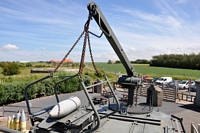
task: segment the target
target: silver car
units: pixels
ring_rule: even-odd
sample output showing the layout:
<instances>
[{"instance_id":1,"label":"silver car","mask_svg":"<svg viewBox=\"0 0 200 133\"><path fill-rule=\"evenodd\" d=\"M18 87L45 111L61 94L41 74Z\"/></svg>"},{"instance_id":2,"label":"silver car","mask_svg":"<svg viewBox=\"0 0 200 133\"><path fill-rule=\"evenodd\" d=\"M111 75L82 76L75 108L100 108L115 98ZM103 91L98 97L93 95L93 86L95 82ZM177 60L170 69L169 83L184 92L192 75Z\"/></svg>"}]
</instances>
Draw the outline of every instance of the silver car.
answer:
<instances>
[{"instance_id":1,"label":"silver car","mask_svg":"<svg viewBox=\"0 0 200 133\"><path fill-rule=\"evenodd\" d=\"M190 82L188 80L185 80L181 81L178 85L179 89L188 89L190 84ZM195 85L195 82L193 81L191 81L191 87L194 83Z\"/></svg>"}]
</instances>

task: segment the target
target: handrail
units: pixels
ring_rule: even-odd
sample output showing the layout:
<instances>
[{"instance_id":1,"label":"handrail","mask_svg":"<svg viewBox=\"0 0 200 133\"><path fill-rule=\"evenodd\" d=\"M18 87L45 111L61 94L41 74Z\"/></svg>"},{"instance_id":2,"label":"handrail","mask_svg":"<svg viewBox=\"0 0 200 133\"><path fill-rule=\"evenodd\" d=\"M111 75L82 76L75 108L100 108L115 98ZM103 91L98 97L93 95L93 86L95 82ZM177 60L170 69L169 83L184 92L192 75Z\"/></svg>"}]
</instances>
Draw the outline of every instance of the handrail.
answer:
<instances>
[{"instance_id":1,"label":"handrail","mask_svg":"<svg viewBox=\"0 0 200 133\"><path fill-rule=\"evenodd\" d=\"M104 74L104 77L106 81L101 81L103 82L96 83L92 85L85 87L86 89L97 86L102 84L107 83L109 87L116 102L117 106L116 110L115 111L110 113L105 116L101 117L101 119L102 119L111 115L117 112L118 111L120 106L119 101L117 97L114 92L112 85L109 83L108 79Z\"/></svg>"},{"instance_id":2,"label":"handrail","mask_svg":"<svg viewBox=\"0 0 200 133\"><path fill-rule=\"evenodd\" d=\"M104 77L106 81L105 81L91 85L86 87L84 83L84 82L81 81L81 84L85 93L86 96L93 110L95 115L96 115L97 121L97 125L93 128L89 130L88 130L84 133L88 133L94 131L98 129L100 125L100 119L106 118L107 117L115 113L119 110L119 105L120 107L119 102L120 101L116 98L118 97L116 96L112 87L108 80L108 79L104 74ZM117 106L116 110L110 113L105 115L106 116L103 116L100 118L98 113L96 109L95 108L94 104L87 90L89 88L103 84L106 83L107 83L110 89L115 100L116 100Z\"/></svg>"},{"instance_id":3,"label":"handrail","mask_svg":"<svg viewBox=\"0 0 200 133\"><path fill-rule=\"evenodd\" d=\"M32 114L31 111L29 103L28 95L28 91L29 87L37 83L52 77L54 75L48 75L44 77L31 83L27 85L24 92L26 103L27 109L30 116ZM34 123L32 119L31 120L32 127L34 124Z\"/></svg>"},{"instance_id":4,"label":"handrail","mask_svg":"<svg viewBox=\"0 0 200 133\"><path fill-rule=\"evenodd\" d=\"M191 133L200 133L200 124L198 124L198 129L195 127L194 122L191 122Z\"/></svg>"},{"instance_id":5,"label":"handrail","mask_svg":"<svg viewBox=\"0 0 200 133\"><path fill-rule=\"evenodd\" d=\"M174 115L172 115L170 116L178 120L179 120L183 133L186 133L185 129L183 125L183 118L180 118Z\"/></svg>"},{"instance_id":6,"label":"handrail","mask_svg":"<svg viewBox=\"0 0 200 133\"><path fill-rule=\"evenodd\" d=\"M92 108L97 119L97 125L93 128L84 132L85 133L89 133L94 131L98 129L100 125L100 118L96 109L95 109L93 101L92 101L90 96L83 81L81 81L81 84L85 94Z\"/></svg>"},{"instance_id":7,"label":"handrail","mask_svg":"<svg viewBox=\"0 0 200 133\"><path fill-rule=\"evenodd\" d=\"M119 110L120 106L119 101L114 91L112 86L108 80L108 78L104 75L105 80L106 80L109 87L116 102L117 106L117 108L115 109L116 110L100 118L102 119L111 115L115 113Z\"/></svg>"},{"instance_id":8,"label":"handrail","mask_svg":"<svg viewBox=\"0 0 200 133\"><path fill-rule=\"evenodd\" d=\"M86 87L84 88L88 89L92 87L94 87L105 83L108 81L104 81L102 82L96 83L92 85Z\"/></svg>"}]
</instances>

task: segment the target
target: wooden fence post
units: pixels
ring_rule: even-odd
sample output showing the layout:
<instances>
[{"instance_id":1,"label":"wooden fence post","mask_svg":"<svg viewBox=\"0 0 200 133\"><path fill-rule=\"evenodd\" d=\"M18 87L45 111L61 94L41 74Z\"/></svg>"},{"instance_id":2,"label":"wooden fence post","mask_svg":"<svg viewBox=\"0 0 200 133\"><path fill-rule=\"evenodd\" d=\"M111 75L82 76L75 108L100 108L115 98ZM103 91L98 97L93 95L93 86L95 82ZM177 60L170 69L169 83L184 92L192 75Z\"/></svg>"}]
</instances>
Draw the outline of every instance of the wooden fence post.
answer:
<instances>
[{"instance_id":1,"label":"wooden fence post","mask_svg":"<svg viewBox=\"0 0 200 133\"><path fill-rule=\"evenodd\" d=\"M182 101L183 99L183 91L182 93Z\"/></svg>"}]
</instances>

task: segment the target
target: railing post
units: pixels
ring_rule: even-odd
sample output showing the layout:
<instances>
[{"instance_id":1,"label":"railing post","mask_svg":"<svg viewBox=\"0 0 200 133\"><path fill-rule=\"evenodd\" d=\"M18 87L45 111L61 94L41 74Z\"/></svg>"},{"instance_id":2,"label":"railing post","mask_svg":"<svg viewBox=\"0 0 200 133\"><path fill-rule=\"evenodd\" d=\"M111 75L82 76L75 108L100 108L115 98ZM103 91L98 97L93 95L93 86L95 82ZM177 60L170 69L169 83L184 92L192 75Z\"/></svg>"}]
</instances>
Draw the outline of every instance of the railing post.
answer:
<instances>
[{"instance_id":1,"label":"railing post","mask_svg":"<svg viewBox=\"0 0 200 133\"><path fill-rule=\"evenodd\" d=\"M195 133L194 132L193 124L195 123L191 122L191 133Z\"/></svg>"},{"instance_id":2,"label":"railing post","mask_svg":"<svg viewBox=\"0 0 200 133\"><path fill-rule=\"evenodd\" d=\"M187 93L186 96L186 102L188 98L188 97Z\"/></svg>"},{"instance_id":3,"label":"railing post","mask_svg":"<svg viewBox=\"0 0 200 133\"><path fill-rule=\"evenodd\" d=\"M3 118L4 116L4 104L3 106Z\"/></svg>"},{"instance_id":4,"label":"railing post","mask_svg":"<svg viewBox=\"0 0 200 133\"><path fill-rule=\"evenodd\" d=\"M174 91L175 93L174 92L175 101L176 103L177 95L177 91L176 87ZM174 88L174 87L173 86L173 88Z\"/></svg>"},{"instance_id":5,"label":"railing post","mask_svg":"<svg viewBox=\"0 0 200 133\"><path fill-rule=\"evenodd\" d=\"M182 101L183 99L183 91L182 93Z\"/></svg>"},{"instance_id":6,"label":"railing post","mask_svg":"<svg viewBox=\"0 0 200 133\"><path fill-rule=\"evenodd\" d=\"M200 133L200 124L198 124L198 132Z\"/></svg>"}]
</instances>

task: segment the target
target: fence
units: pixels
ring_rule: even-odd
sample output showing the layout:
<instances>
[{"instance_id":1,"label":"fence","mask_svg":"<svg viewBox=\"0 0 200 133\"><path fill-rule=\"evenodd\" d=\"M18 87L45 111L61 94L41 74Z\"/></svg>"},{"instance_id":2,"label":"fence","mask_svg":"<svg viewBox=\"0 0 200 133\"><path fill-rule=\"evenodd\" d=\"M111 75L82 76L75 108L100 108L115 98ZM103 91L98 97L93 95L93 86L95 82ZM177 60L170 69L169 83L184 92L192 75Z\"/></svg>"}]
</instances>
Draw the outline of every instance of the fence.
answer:
<instances>
[{"instance_id":1,"label":"fence","mask_svg":"<svg viewBox=\"0 0 200 133\"><path fill-rule=\"evenodd\" d=\"M197 95L188 94L184 92L179 93L181 92L177 93L177 99L179 100L183 100L187 101L194 102L194 100L196 96Z\"/></svg>"},{"instance_id":2,"label":"fence","mask_svg":"<svg viewBox=\"0 0 200 133\"><path fill-rule=\"evenodd\" d=\"M0 112L0 117L3 117L4 116L4 112L2 112L4 111Z\"/></svg>"},{"instance_id":3,"label":"fence","mask_svg":"<svg viewBox=\"0 0 200 133\"><path fill-rule=\"evenodd\" d=\"M176 88L173 86L169 86L171 87L167 86L161 85L158 87L162 88L163 92L163 100L175 102L177 98L179 101L182 100L187 101L194 102L194 100L196 96L196 95L188 93L189 92L177 92ZM146 96L147 89L149 88L150 84L151 83L146 83L144 84L139 89L138 94L142 96Z\"/></svg>"},{"instance_id":4,"label":"fence","mask_svg":"<svg viewBox=\"0 0 200 133\"><path fill-rule=\"evenodd\" d=\"M161 86L159 86L163 91L163 100L175 102L176 98L176 92L174 88L169 88ZM142 84L144 85L140 87L138 91L138 94L142 96L146 96L147 95L147 91L151 84L149 83L144 83L146 84Z\"/></svg>"}]
</instances>

